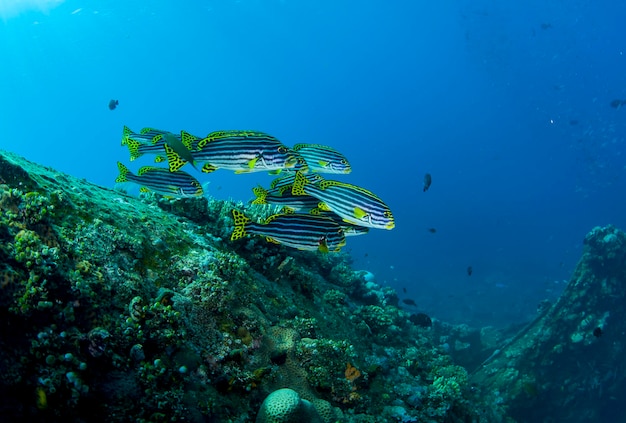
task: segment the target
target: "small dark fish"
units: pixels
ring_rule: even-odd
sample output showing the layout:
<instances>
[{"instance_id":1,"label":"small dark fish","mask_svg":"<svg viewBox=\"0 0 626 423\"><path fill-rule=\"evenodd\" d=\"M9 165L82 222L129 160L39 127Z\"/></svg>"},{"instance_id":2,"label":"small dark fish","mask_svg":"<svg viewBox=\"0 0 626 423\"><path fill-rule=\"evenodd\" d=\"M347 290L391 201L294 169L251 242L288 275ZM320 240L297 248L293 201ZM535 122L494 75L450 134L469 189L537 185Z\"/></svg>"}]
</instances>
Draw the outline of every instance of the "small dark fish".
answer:
<instances>
[{"instance_id":1,"label":"small dark fish","mask_svg":"<svg viewBox=\"0 0 626 423\"><path fill-rule=\"evenodd\" d=\"M415 301L409 298L404 298L406 299L402 299L402 301L403 303L408 305L417 307L417 305Z\"/></svg>"},{"instance_id":2,"label":"small dark fish","mask_svg":"<svg viewBox=\"0 0 626 423\"><path fill-rule=\"evenodd\" d=\"M616 100L611 101L610 106L613 108L617 109L621 107L622 105L626 104L626 102L618 99L614 99Z\"/></svg>"},{"instance_id":3,"label":"small dark fish","mask_svg":"<svg viewBox=\"0 0 626 423\"><path fill-rule=\"evenodd\" d=\"M540 26L542 30L546 30L552 28L553 26L549 23L542 23Z\"/></svg>"},{"instance_id":4,"label":"small dark fish","mask_svg":"<svg viewBox=\"0 0 626 423\"><path fill-rule=\"evenodd\" d=\"M407 291L406 287L404 287L402 288L403 292L403 293L407 293Z\"/></svg>"},{"instance_id":5,"label":"small dark fish","mask_svg":"<svg viewBox=\"0 0 626 423\"><path fill-rule=\"evenodd\" d=\"M117 100L111 99L108 104L108 108L111 110L113 110L119 105L119 101Z\"/></svg>"},{"instance_id":6,"label":"small dark fish","mask_svg":"<svg viewBox=\"0 0 626 423\"><path fill-rule=\"evenodd\" d=\"M423 313L418 313L416 314L411 314L409 318L410 321L416 325L425 328L431 327L432 325L432 319L427 315Z\"/></svg>"},{"instance_id":7,"label":"small dark fish","mask_svg":"<svg viewBox=\"0 0 626 423\"><path fill-rule=\"evenodd\" d=\"M597 327L593 330L593 334L594 336L599 338L603 333L603 331L601 327Z\"/></svg>"},{"instance_id":8,"label":"small dark fish","mask_svg":"<svg viewBox=\"0 0 626 423\"><path fill-rule=\"evenodd\" d=\"M468 266L467 269L467 275L470 276L472 275L473 271L473 270L472 266Z\"/></svg>"},{"instance_id":9,"label":"small dark fish","mask_svg":"<svg viewBox=\"0 0 626 423\"><path fill-rule=\"evenodd\" d=\"M430 174L428 173L427 172L424 176L423 185L423 192L426 192L429 188L430 187L432 182L432 178Z\"/></svg>"},{"instance_id":10,"label":"small dark fish","mask_svg":"<svg viewBox=\"0 0 626 423\"><path fill-rule=\"evenodd\" d=\"M428 228L428 230L429 232L434 234L435 233L437 232L437 229L432 227L430 228Z\"/></svg>"}]
</instances>

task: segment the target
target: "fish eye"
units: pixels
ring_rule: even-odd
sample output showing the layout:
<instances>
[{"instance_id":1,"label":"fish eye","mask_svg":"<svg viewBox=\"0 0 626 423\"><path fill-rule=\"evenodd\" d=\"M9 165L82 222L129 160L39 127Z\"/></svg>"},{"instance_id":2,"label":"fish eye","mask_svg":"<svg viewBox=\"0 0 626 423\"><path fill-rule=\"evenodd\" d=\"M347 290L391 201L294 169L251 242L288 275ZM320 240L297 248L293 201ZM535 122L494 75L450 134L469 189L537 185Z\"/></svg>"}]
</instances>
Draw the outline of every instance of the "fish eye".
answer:
<instances>
[{"instance_id":1,"label":"fish eye","mask_svg":"<svg viewBox=\"0 0 626 423\"><path fill-rule=\"evenodd\" d=\"M386 211L383 213L384 217L388 218L392 218L392 214L391 211Z\"/></svg>"},{"instance_id":2,"label":"fish eye","mask_svg":"<svg viewBox=\"0 0 626 423\"><path fill-rule=\"evenodd\" d=\"M282 154L286 153L287 152L287 148L283 146L279 146L278 148L278 152Z\"/></svg>"},{"instance_id":3,"label":"fish eye","mask_svg":"<svg viewBox=\"0 0 626 423\"><path fill-rule=\"evenodd\" d=\"M341 164L347 165L348 163L346 159L342 159L341 162Z\"/></svg>"}]
</instances>

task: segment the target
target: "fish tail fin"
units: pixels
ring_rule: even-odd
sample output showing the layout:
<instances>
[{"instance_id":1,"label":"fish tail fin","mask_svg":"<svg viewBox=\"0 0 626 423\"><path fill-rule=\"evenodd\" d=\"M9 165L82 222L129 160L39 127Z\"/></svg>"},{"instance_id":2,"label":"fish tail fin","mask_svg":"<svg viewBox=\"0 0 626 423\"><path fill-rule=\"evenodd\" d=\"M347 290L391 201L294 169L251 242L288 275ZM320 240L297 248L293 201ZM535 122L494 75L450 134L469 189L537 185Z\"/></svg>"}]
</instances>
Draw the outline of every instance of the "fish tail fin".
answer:
<instances>
[{"instance_id":1,"label":"fish tail fin","mask_svg":"<svg viewBox=\"0 0 626 423\"><path fill-rule=\"evenodd\" d=\"M120 162L117 162L119 172L119 176L116 178L115 182L119 183L124 182L129 182L128 176L130 173L129 169L124 165Z\"/></svg>"},{"instance_id":2,"label":"fish tail fin","mask_svg":"<svg viewBox=\"0 0 626 423\"><path fill-rule=\"evenodd\" d=\"M121 144L122 146L126 145L130 136L133 135L133 131L128 127L125 124L123 127L123 134Z\"/></svg>"},{"instance_id":3,"label":"fish tail fin","mask_svg":"<svg viewBox=\"0 0 626 423\"><path fill-rule=\"evenodd\" d=\"M144 154L139 151L140 143L134 139L130 138L126 138L126 145L129 151L130 155L130 160L133 161L142 156Z\"/></svg>"},{"instance_id":4,"label":"fish tail fin","mask_svg":"<svg viewBox=\"0 0 626 423\"><path fill-rule=\"evenodd\" d=\"M234 208L232 211L234 222L234 227L233 231L231 235L231 242L242 238L246 236L246 232L245 227L248 222L250 222L250 219L244 215L244 213Z\"/></svg>"},{"instance_id":5,"label":"fish tail fin","mask_svg":"<svg viewBox=\"0 0 626 423\"><path fill-rule=\"evenodd\" d=\"M200 138L193 135L183 130L182 129L180 133L181 137L181 141L184 146L191 151L193 151L196 149L194 143L200 139Z\"/></svg>"},{"instance_id":6,"label":"fish tail fin","mask_svg":"<svg viewBox=\"0 0 626 423\"><path fill-rule=\"evenodd\" d=\"M164 146L168 163L168 165L170 172L176 172L188 162L179 156L166 142Z\"/></svg>"},{"instance_id":7,"label":"fish tail fin","mask_svg":"<svg viewBox=\"0 0 626 423\"><path fill-rule=\"evenodd\" d=\"M292 188L292 195L296 196L297 195L306 195L305 190L304 192L304 187L307 182L307 180L303 173L301 171L297 171L295 176L294 181Z\"/></svg>"},{"instance_id":8,"label":"fish tail fin","mask_svg":"<svg viewBox=\"0 0 626 423\"><path fill-rule=\"evenodd\" d=\"M252 202L252 204L267 204L266 198L267 198L268 193L269 192L260 186L256 186L252 191L256 198Z\"/></svg>"}]
</instances>

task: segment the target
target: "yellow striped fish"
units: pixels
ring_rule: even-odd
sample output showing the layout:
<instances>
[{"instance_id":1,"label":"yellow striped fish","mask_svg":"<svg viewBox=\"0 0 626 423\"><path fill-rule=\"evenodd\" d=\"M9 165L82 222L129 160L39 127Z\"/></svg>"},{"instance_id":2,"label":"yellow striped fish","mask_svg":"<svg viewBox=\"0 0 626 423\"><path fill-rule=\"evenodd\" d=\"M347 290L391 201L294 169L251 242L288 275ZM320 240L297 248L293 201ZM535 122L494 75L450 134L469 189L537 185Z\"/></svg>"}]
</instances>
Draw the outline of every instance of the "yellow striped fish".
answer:
<instances>
[{"instance_id":1,"label":"yellow striped fish","mask_svg":"<svg viewBox=\"0 0 626 423\"><path fill-rule=\"evenodd\" d=\"M351 172L351 166L346 157L336 150L329 146L314 144L299 143L299 144L294 145L293 150L300 154L306 161L311 171L323 173L342 174L346 174Z\"/></svg>"},{"instance_id":2,"label":"yellow striped fish","mask_svg":"<svg viewBox=\"0 0 626 423\"><path fill-rule=\"evenodd\" d=\"M180 132L184 144L187 137L194 138L192 142L196 147L192 152L192 156L195 161L203 165L201 170L207 173L212 172L220 168L232 170L236 173L243 173L278 170L294 167L298 161L298 155L294 153L275 138L263 132L251 131L230 130L213 132L205 138L200 139L184 132ZM178 154L170 149L166 149L170 172L181 168L187 161Z\"/></svg>"},{"instance_id":3,"label":"yellow striped fish","mask_svg":"<svg viewBox=\"0 0 626 423\"><path fill-rule=\"evenodd\" d=\"M146 166L140 168L137 174L133 174L126 166L118 162L119 175L115 182L122 183L127 182L131 182L141 185L141 192L152 191L164 195L174 197L198 197L203 195L203 189L200 183L194 177L183 171L171 172L165 168Z\"/></svg>"},{"instance_id":4,"label":"yellow striped fish","mask_svg":"<svg viewBox=\"0 0 626 423\"><path fill-rule=\"evenodd\" d=\"M304 176L298 172L295 177L292 191L292 195L310 195L321 200L320 209L334 212L347 222L361 226L384 229L393 229L395 225L391 210L381 199L371 192L361 187L337 181L325 180L317 184L310 184Z\"/></svg>"},{"instance_id":5,"label":"yellow striped fish","mask_svg":"<svg viewBox=\"0 0 626 423\"><path fill-rule=\"evenodd\" d=\"M237 240L249 234L264 236L268 242L276 243L303 250L327 252L332 251L338 251L346 244L344 232L341 227L329 218L307 214L278 214L270 216L263 224L253 222L240 211L235 209L232 212L235 226L231 236L231 240Z\"/></svg>"}]
</instances>

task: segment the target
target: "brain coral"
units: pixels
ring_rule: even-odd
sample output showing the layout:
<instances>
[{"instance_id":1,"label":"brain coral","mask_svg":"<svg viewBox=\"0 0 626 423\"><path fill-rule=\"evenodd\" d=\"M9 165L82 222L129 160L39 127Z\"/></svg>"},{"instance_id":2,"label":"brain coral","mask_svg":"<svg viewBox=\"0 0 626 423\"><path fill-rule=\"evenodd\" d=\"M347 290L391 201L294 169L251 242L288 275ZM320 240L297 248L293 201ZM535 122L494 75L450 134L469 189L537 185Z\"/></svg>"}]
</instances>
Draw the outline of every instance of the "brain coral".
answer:
<instances>
[{"instance_id":1,"label":"brain coral","mask_svg":"<svg viewBox=\"0 0 626 423\"><path fill-rule=\"evenodd\" d=\"M287 388L283 388L272 392L262 403L256 419L256 423L298 423L303 422L322 423L320 416L310 402L301 398L294 390Z\"/></svg>"}]
</instances>

